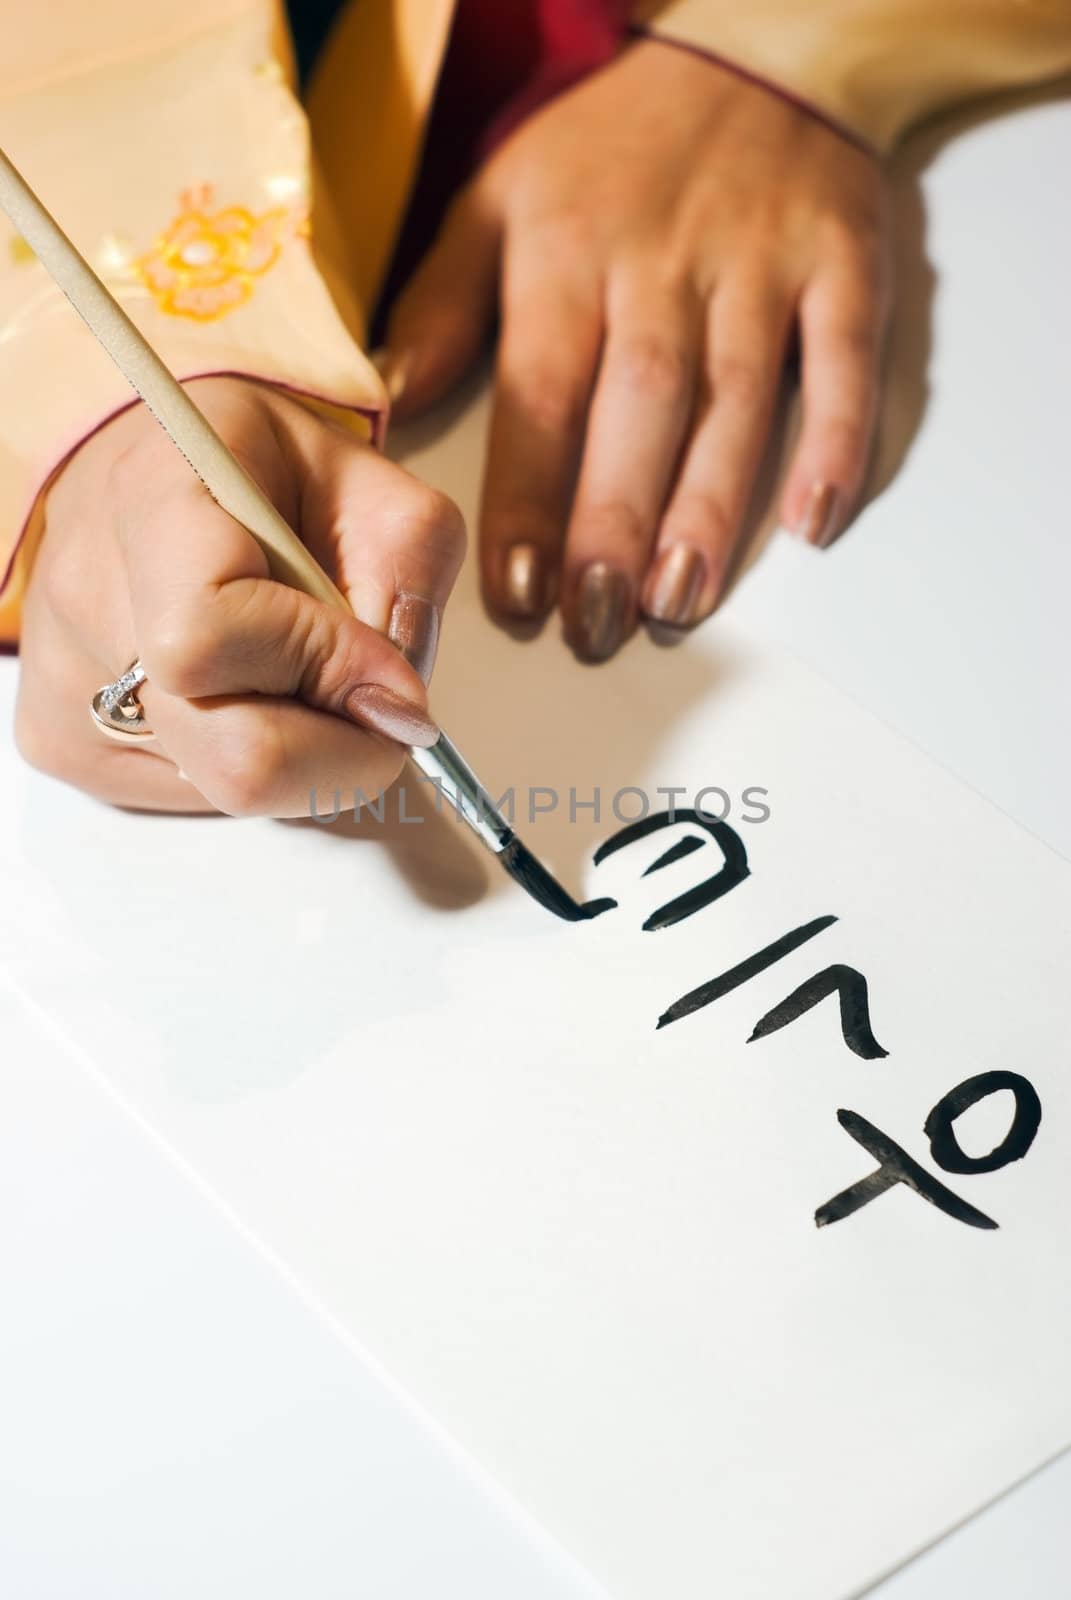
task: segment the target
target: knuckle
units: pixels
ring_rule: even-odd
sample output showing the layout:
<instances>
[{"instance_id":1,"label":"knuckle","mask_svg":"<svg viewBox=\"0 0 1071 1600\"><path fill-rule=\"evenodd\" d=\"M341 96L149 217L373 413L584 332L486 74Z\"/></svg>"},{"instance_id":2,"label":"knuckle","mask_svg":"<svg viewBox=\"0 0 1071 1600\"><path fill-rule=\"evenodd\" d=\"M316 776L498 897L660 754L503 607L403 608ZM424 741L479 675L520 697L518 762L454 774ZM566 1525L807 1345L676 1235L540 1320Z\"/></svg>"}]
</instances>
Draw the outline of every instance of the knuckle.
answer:
<instances>
[{"instance_id":1,"label":"knuckle","mask_svg":"<svg viewBox=\"0 0 1071 1600\"><path fill-rule=\"evenodd\" d=\"M566 263L581 262L589 259L596 236L596 207L586 208L571 203L533 220L528 231L528 239L532 257L548 263Z\"/></svg>"},{"instance_id":2,"label":"knuckle","mask_svg":"<svg viewBox=\"0 0 1071 1600\"><path fill-rule=\"evenodd\" d=\"M861 164L842 169L827 183L822 192L822 211L832 226L839 226L846 239L868 232L881 233L888 225L892 212L892 193L884 173L873 161L864 160Z\"/></svg>"},{"instance_id":3,"label":"knuckle","mask_svg":"<svg viewBox=\"0 0 1071 1600\"><path fill-rule=\"evenodd\" d=\"M399 513L399 520L402 530L415 540L422 543L429 540L442 541L447 544L459 543L463 549L465 538L464 520L458 507L447 495L427 485L414 484L404 501Z\"/></svg>"},{"instance_id":4,"label":"knuckle","mask_svg":"<svg viewBox=\"0 0 1071 1600\"><path fill-rule=\"evenodd\" d=\"M873 322L853 318L848 322L839 322L829 330L828 350L834 362L852 366L867 366L874 356L877 344L877 329Z\"/></svg>"},{"instance_id":5,"label":"knuckle","mask_svg":"<svg viewBox=\"0 0 1071 1600\"><path fill-rule=\"evenodd\" d=\"M749 255L759 261L767 259L779 249L786 237L791 234L795 221L793 209L787 206L779 193L766 194L760 193L754 196L739 194L735 195L726 223L735 238L741 255Z\"/></svg>"},{"instance_id":6,"label":"knuckle","mask_svg":"<svg viewBox=\"0 0 1071 1600\"><path fill-rule=\"evenodd\" d=\"M544 358L526 366L523 371L505 376L504 391L523 415L525 423L541 435L559 436L565 434L572 435L582 419L584 398L582 389L571 374L558 363Z\"/></svg>"},{"instance_id":7,"label":"knuckle","mask_svg":"<svg viewBox=\"0 0 1071 1600\"><path fill-rule=\"evenodd\" d=\"M188 699L211 692L219 650L217 633L210 615L191 607L182 607L158 620L139 642L141 658L155 687L176 697Z\"/></svg>"},{"instance_id":8,"label":"knuckle","mask_svg":"<svg viewBox=\"0 0 1071 1600\"><path fill-rule=\"evenodd\" d=\"M632 333L622 339L615 358L615 366L625 384L655 399L676 398L687 385L690 364L684 351L663 335L656 333Z\"/></svg>"},{"instance_id":9,"label":"knuckle","mask_svg":"<svg viewBox=\"0 0 1071 1600\"><path fill-rule=\"evenodd\" d=\"M889 231L882 216L874 210L857 218L854 222L850 247L857 269L870 277L878 278L887 270L890 254L890 244Z\"/></svg>"},{"instance_id":10,"label":"knuckle","mask_svg":"<svg viewBox=\"0 0 1071 1600\"><path fill-rule=\"evenodd\" d=\"M837 359L858 366L868 366L875 360L880 342L880 323L876 317L856 316L839 321L831 331L830 344Z\"/></svg>"},{"instance_id":11,"label":"knuckle","mask_svg":"<svg viewBox=\"0 0 1071 1600\"><path fill-rule=\"evenodd\" d=\"M707 548L721 548L728 544L734 530L733 518L726 504L713 494L697 490L690 490L679 495L672 509L671 518L674 537Z\"/></svg>"},{"instance_id":12,"label":"knuckle","mask_svg":"<svg viewBox=\"0 0 1071 1600\"><path fill-rule=\"evenodd\" d=\"M761 410L766 404L770 394L770 377L753 361L741 356L726 356L714 364L713 387L715 404L727 402L737 408L753 412Z\"/></svg>"},{"instance_id":13,"label":"knuckle","mask_svg":"<svg viewBox=\"0 0 1071 1600\"><path fill-rule=\"evenodd\" d=\"M888 277L891 264L890 232L884 217L878 209L864 206L857 206L846 212L842 211L827 220L825 232L825 245L831 257L840 261L856 281L862 294L872 294Z\"/></svg>"},{"instance_id":14,"label":"knuckle","mask_svg":"<svg viewBox=\"0 0 1071 1600\"><path fill-rule=\"evenodd\" d=\"M283 741L269 720L251 708L243 719L237 707L232 709L234 719L227 741L216 754L212 770L200 786L207 799L222 813L238 818L271 815L286 772L286 755Z\"/></svg>"},{"instance_id":15,"label":"knuckle","mask_svg":"<svg viewBox=\"0 0 1071 1600\"><path fill-rule=\"evenodd\" d=\"M431 568L438 572L456 572L465 557L468 541L465 521L459 509L449 497L421 484L398 511L392 533L399 547L396 565L400 572L416 564L424 572Z\"/></svg>"},{"instance_id":16,"label":"knuckle","mask_svg":"<svg viewBox=\"0 0 1071 1600\"><path fill-rule=\"evenodd\" d=\"M86 614L88 589L85 569L80 553L81 540L76 528L68 528L60 539L53 536L60 530L54 529L50 520L40 558L35 565L32 580L35 588L41 593L47 608L59 620L66 623L74 623L82 619Z\"/></svg>"},{"instance_id":17,"label":"knuckle","mask_svg":"<svg viewBox=\"0 0 1071 1600\"><path fill-rule=\"evenodd\" d=\"M625 553L646 550L650 540L650 529L635 507L620 499L586 501L577 508L577 521L594 544L604 549L616 549Z\"/></svg>"}]
</instances>

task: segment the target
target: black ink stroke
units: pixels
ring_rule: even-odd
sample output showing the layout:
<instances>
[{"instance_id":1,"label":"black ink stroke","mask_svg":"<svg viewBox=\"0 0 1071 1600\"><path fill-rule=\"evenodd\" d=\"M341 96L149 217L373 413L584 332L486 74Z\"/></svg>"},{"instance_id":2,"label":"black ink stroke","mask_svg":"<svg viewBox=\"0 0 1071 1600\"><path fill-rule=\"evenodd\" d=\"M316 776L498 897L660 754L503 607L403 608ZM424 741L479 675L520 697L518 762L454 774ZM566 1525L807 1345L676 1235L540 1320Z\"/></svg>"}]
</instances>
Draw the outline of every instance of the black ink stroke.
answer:
<instances>
[{"instance_id":1,"label":"black ink stroke","mask_svg":"<svg viewBox=\"0 0 1071 1600\"><path fill-rule=\"evenodd\" d=\"M644 871L643 876L647 877L660 870L684 858L703 847L705 841L694 835L688 835L672 846L660 856Z\"/></svg>"},{"instance_id":2,"label":"black ink stroke","mask_svg":"<svg viewBox=\"0 0 1071 1600\"><path fill-rule=\"evenodd\" d=\"M902 1183L949 1216L972 1227L996 1230L998 1223L961 1199L937 1179L933 1178L896 1143L859 1114L841 1109L836 1113L840 1125L880 1163L877 1170L832 1198L815 1212L815 1225L820 1228L850 1216L881 1194Z\"/></svg>"},{"instance_id":3,"label":"black ink stroke","mask_svg":"<svg viewBox=\"0 0 1071 1600\"><path fill-rule=\"evenodd\" d=\"M748 1042L752 1042L775 1032L791 1023L831 994L838 993L841 1029L844 1041L853 1052L864 1059L884 1058L889 1054L877 1041L872 1031L869 1012L867 980L862 973L845 964L834 964L813 975L769 1011L756 1023Z\"/></svg>"},{"instance_id":4,"label":"black ink stroke","mask_svg":"<svg viewBox=\"0 0 1071 1600\"><path fill-rule=\"evenodd\" d=\"M652 913L643 924L643 931L657 931L673 925L703 909L730 891L749 876L747 853L742 840L728 824L691 808L653 813L626 826L599 847L593 858L596 866L621 849L659 830L681 823L693 823L706 831L718 845L724 857L723 867L718 873L677 897ZM679 857L668 851L644 875L666 866Z\"/></svg>"},{"instance_id":5,"label":"black ink stroke","mask_svg":"<svg viewBox=\"0 0 1071 1600\"><path fill-rule=\"evenodd\" d=\"M617 902L609 898L580 903L575 900L521 841L514 834L500 852L498 859L508 873L537 903L563 920L573 923L592 920L617 906Z\"/></svg>"},{"instance_id":6,"label":"black ink stroke","mask_svg":"<svg viewBox=\"0 0 1071 1600\"><path fill-rule=\"evenodd\" d=\"M1025 1156L1033 1142L1041 1122L1042 1112L1041 1102L1031 1082L1017 1073L997 1070L979 1074L964 1081L948 1093L933 1107L924 1125L934 1159L944 1171L962 1174L981 1174L995 1171ZM962 1150L954 1130L954 1122L962 1113L981 1100L1001 1090L1010 1090L1015 1098L1015 1112L1010 1128L1002 1141L988 1155L972 1158Z\"/></svg>"},{"instance_id":7,"label":"black ink stroke","mask_svg":"<svg viewBox=\"0 0 1071 1600\"><path fill-rule=\"evenodd\" d=\"M680 1019L719 999L795 950L838 920L835 915L827 915L816 919L788 933L729 970L692 990L671 1005L658 1019L656 1030Z\"/></svg>"}]
</instances>

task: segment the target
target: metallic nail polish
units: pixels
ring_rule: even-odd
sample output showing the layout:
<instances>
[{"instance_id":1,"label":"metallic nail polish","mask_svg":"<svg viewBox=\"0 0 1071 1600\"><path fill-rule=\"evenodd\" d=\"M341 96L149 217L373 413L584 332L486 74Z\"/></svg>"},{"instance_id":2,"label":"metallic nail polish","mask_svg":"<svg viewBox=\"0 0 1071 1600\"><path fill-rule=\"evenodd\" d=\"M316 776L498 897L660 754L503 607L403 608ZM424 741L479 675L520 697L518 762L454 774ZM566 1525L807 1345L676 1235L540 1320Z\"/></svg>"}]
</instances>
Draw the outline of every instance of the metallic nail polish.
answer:
<instances>
[{"instance_id":1,"label":"metallic nail polish","mask_svg":"<svg viewBox=\"0 0 1071 1600\"><path fill-rule=\"evenodd\" d=\"M681 543L670 547L660 555L653 570L649 590L650 598L646 608L647 614L657 621L679 627L687 626L698 620L697 610L706 575L706 564L700 551L693 546Z\"/></svg>"},{"instance_id":2,"label":"metallic nail polish","mask_svg":"<svg viewBox=\"0 0 1071 1600\"><path fill-rule=\"evenodd\" d=\"M800 522L799 531L807 542L823 548L829 544L838 532L842 513L841 500L835 486L827 482L820 481L813 484L807 509Z\"/></svg>"},{"instance_id":3,"label":"metallic nail polish","mask_svg":"<svg viewBox=\"0 0 1071 1600\"><path fill-rule=\"evenodd\" d=\"M438 645L440 626L440 609L423 597L407 592L397 594L392 608L388 629L389 638L427 684L430 680Z\"/></svg>"},{"instance_id":4,"label":"metallic nail polish","mask_svg":"<svg viewBox=\"0 0 1071 1600\"><path fill-rule=\"evenodd\" d=\"M408 699L383 685L374 683L357 685L345 698L346 710L353 720L373 731L404 745L429 747L437 741L440 731L424 710Z\"/></svg>"},{"instance_id":5,"label":"metallic nail polish","mask_svg":"<svg viewBox=\"0 0 1071 1600\"><path fill-rule=\"evenodd\" d=\"M584 569L580 576L575 598L575 641L579 654L591 661L605 660L612 655L623 641L629 617L630 585L624 573L604 562L594 562Z\"/></svg>"},{"instance_id":6,"label":"metallic nail polish","mask_svg":"<svg viewBox=\"0 0 1071 1600\"><path fill-rule=\"evenodd\" d=\"M524 618L540 618L547 608L546 564L543 551L533 542L518 542L511 546L506 554L502 608L511 615Z\"/></svg>"}]
</instances>

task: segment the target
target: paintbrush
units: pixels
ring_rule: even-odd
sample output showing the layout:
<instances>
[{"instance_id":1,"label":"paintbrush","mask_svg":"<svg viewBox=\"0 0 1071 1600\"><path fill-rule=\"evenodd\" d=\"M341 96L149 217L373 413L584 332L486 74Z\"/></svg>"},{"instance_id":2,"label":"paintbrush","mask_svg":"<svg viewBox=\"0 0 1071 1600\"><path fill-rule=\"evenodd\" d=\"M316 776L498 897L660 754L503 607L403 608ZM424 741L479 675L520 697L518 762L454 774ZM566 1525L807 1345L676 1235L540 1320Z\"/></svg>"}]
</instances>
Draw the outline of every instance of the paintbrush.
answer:
<instances>
[{"instance_id":1,"label":"paintbrush","mask_svg":"<svg viewBox=\"0 0 1071 1600\"><path fill-rule=\"evenodd\" d=\"M121 372L136 391L217 503L247 530L265 553L273 577L323 602L352 613L348 602L224 442L9 160L0 149L0 206ZM572 921L587 920L613 905L614 901L576 902L514 833L451 740L441 730L436 744L408 752L422 773L436 783L484 845L534 900L561 918Z\"/></svg>"}]
</instances>

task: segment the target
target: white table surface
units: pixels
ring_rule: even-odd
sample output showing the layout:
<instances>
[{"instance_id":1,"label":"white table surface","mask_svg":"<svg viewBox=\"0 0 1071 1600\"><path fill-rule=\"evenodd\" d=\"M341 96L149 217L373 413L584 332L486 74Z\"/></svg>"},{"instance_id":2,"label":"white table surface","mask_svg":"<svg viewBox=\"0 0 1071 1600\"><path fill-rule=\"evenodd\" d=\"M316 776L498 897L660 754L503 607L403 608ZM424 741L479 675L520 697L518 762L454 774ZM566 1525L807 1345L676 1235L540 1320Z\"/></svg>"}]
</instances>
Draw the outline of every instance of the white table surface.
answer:
<instances>
[{"instance_id":1,"label":"white table surface","mask_svg":"<svg viewBox=\"0 0 1071 1600\"><path fill-rule=\"evenodd\" d=\"M74 1043L19 997L0 972L7 1048L0 1060L0 1588L21 1600L125 1600L374 1596L378 1599L570 1600L596 1592L586 1580L367 1365L326 1316L107 1087ZM1071 101L1029 103L945 137L920 137L899 163L900 293L882 457L900 469L834 551L818 555L781 536L770 545L729 602L735 618L810 664L1059 851L1071 858L1069 718L1071 551L1065 469L1069 430ZM1071 1457L1062 1457L875 1590L882 1600L1066 1596L1071 1568ZM399 440L411 464L473 508L476 485L459 479L456 431L479 429L485 412L479 402L453 421ZM9 730L16 666L0 662L0 715ZM7 730L0 739L0 773L16 762Z\"/></svg>"}]
</instances>

